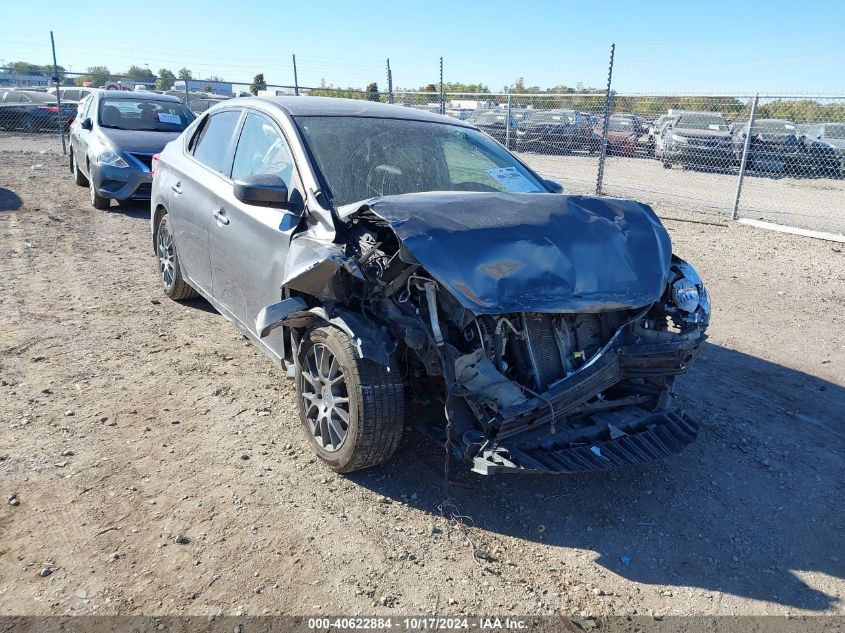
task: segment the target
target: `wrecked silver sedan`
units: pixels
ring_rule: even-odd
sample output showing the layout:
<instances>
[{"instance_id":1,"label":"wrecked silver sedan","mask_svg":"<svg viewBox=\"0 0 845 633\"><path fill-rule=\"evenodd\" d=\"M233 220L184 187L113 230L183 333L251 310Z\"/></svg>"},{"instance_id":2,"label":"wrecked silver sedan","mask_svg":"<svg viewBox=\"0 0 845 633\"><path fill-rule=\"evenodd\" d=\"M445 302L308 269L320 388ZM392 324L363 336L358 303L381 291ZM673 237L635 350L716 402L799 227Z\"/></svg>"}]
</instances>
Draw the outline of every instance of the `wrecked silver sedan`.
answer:
<instances>
[{"instance_id":1,"label":"wrecked silver sedan","mask_svg":"<svg viewBox=\"0 0 845 633\"><path fill-rule=\"evenodd\" d=\"M697 425L674 406L673 382L691 364L704 340L710 311L706 289L692 266L673 255L668 234L650 207L630 200L563 195L558 184L544 180L493 140L466 123L417 110L363 101L308 97L233 99L210 109L155 158L151 216L153 242L164 292L177 301L201 294L295 379L301 421L313 450L331 469L348 472L382 463L394 453L406 424L415 424L479 473L592 471L644 463L679 451L696 437ZM441 403L443 414L424 417L425 403Z\"/></svg>"}]
</instances>

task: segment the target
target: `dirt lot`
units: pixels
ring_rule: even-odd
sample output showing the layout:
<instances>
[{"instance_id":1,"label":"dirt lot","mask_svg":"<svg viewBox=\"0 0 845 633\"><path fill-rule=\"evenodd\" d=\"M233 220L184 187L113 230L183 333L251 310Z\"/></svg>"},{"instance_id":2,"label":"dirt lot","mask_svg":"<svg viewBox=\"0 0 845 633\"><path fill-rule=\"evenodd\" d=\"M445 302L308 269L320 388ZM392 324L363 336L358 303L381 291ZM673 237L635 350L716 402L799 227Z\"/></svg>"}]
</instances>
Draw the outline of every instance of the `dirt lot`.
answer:
<instances>
[{"instance_id":1,"label":"dirt lot","mask_svg":"<svg viewBox=\"0 0 845 633\"><path fill-rule=\"evenodd\" d=\"M710 217L665 213L677 253L694 262L709 285L714 309L710 343L679 389L689 412L703 423L699 441L683 454L644 468L579 477L483 478L462 472L452 489L475 545L491 557L477 562L463 533L444 524L436 509L443 499L441 449L409 431L392 463L343 478L316 464L296 423L293 389L280 372L204 302L172 303L158 289L150 245L147 211L143 206L95 211L60 162L4 153L0 168L0 303L5 324L0 343L0 614L246 614L459 613L728 614L845 613L845 431L845 257L839 244L775 234L739 225L713 225Z\"/></svg>"}]
</instances>

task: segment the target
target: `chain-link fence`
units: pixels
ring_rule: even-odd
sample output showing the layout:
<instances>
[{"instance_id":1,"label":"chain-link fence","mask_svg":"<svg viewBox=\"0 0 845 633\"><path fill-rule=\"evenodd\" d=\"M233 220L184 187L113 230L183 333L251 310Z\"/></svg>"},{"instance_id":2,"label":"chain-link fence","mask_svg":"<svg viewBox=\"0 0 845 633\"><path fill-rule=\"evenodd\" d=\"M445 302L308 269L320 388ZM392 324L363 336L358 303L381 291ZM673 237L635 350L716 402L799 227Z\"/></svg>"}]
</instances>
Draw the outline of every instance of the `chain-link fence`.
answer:
<instances>
[{"instance_id":1,"label":"chain-link fence","mask_svg":"<svg viewBox=\"0 0 845 633\"><path fill-rule=\"evenodd\" d=\"M152 89L178 97L198 115L222 100L245 95L311 95L374 100L439 113L470 122L507 147L540 174L563 185L568 193L630 197L649 203L659 211L684 210L769 222L845 236L845 97L748 95L728 96L679 96L660 94L612 94L608 105L605 91L557 94L508 94L362 90L229 82L195 79L139 82L129 77L62 74L58 82L48 76L16 77L6 69L0 69L0 151L65 153L67 128L80 102L95 85L118 90Z\"/></svg>"}]
</instances>

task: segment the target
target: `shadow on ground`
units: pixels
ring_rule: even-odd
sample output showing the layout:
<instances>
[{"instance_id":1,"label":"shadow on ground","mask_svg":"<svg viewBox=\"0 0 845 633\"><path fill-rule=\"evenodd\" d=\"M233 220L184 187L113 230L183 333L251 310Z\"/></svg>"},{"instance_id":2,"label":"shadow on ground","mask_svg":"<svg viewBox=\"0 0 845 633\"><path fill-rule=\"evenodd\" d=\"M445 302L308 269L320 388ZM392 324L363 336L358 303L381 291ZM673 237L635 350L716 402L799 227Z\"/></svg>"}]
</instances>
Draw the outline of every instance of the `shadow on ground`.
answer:
<instances>
[{"instance_id":1,"label":"shadow on ground","mask_svg":"<svg viewBox=\"0 0 845 633\"><path fill-rule=\"evenodd\" d=\"M835 425L845 407L845 390L841 386L723 347L707 344L697 364L682 381L679 391L688 411L703 423L699 440L682 454L649 466L588 475L484 478L466 473L467 466L453 463L453 471L461 471L451 489L452 498L479 529L551 546L546 555L554 558L554 548L577 548L594 552L596 563L630 581L650 585L682 585L810 610L827 610L838 600L806 584L799 573L815 572L845 579L844 461L843 430ZM409 432L395 459L381 468L352 475L352 480L389 498L399 499L427 512L434 512L443 498L441 449Z\"/></svg>"},{"instance_id":2,"label":"shadow on ground","mask_svg":"<svg viewBox=\"0 0 845 633\"><path fill-rule=\"evenodd\" d=\"M18 209L22 206L22 199L15 192L5 188L0 187L0 212L14 211Z\"/></svg>"}]
</instances>

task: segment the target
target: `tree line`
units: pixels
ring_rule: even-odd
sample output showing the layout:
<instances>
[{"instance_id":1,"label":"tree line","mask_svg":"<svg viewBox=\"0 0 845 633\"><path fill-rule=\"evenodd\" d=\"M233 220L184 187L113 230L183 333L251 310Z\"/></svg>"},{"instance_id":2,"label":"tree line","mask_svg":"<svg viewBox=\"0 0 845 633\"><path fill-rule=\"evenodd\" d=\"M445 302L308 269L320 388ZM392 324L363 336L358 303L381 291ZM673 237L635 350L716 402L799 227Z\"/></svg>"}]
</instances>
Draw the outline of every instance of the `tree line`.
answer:
<instances>
[{"instance_id":1,"label":"tree line","mask_svg":"<svg viewBox=\"0 0 845 633\"><path fill-rule=\"evenodd\" d=\"M499 94L493 95L485 83L444 82L442 90L446 93L472 93L480 95L490 94L490 102L505 103L508 99L502 93L517 95L532 95L528 98L512 97L513 107L528 106L539 108L563 108L598 113L604 110L605 91L578 83L574 86L559 84L546 88L526 85L523 77L518 77L511 83L504 86ZM665 113L671 109L719 112L729 121L749 119L752 100L734 97L680 96L625 96L613 92L613 111L652 117ZM87 82L100 86L108 81L119 80L134 83L154 83L157 90L171 90L176 80L194 79L191 69L184 67L174 72L161 67L155 75L149 68L132 65L123 73L112 73L106 65L89 66L84 74L74 75L61 66L56 68L62 85L82 85ZM784 119L799 123L823 121L845 121L845 103L819 101L812 99L773 99L759 102L756 114L756 118ZM329 96L387 102L387 94L380 91L376 81L363 88L352 87L340 88L321 80L320 86L306 91L311 96ZM54 67L49 64L41 65L21 61L8 64L0 73L5 74L22 74L53 77ZM421 99L428 103L439 103L440 84L430 82L411 89L395 89L401 102L403 92L428 93ZM257 73L249 89L254 95L268 87L263 73ZM221 77L213 76L202 80L210 83L204 88L211 92L211 83L224 81Z\"/></svg>"}]
</instances>

